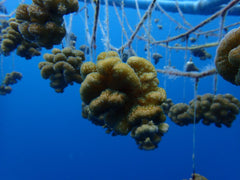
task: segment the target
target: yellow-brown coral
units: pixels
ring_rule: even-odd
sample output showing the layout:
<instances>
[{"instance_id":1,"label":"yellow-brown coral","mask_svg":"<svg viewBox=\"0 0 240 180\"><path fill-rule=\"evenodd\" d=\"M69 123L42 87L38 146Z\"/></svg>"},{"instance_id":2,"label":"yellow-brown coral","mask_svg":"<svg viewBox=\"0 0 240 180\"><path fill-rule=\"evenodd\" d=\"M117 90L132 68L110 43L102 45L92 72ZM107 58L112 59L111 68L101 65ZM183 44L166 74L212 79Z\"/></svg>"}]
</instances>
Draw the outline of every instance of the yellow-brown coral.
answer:
<instances>
[{"instance_id":1,"label":"yellow-brown coral","mask_svg":"<svg viewBox=\"0 0 240 180\"><path fill-rule=\"evenodd\" d=\"M50 86L55 89L56 92L63 92L64 88L68 86L68 84L72 85L74 83L72 82L80 83L82 82L82 78L80 74L80 68L82 63L85 59L83 52L82 52L78 50L71 50L73 49L67 47L62 50L58 49L53 49L53 54L47 54L49 53L44 54L44 59L47 61L43 62L40 62L38 66L41 71L41 76L45 79L50 79Z\"/></svg>"},{"instance_id":2,"label":"yellow-brown coral","mask_svg":"<svg viewBox=\"0 0 240 180\"><path fill-rule=\"evenodd\" d=\"M231 127L232 123L236 118L236 115L239 114L240 104L240 102L235 97L230 94L220 95L222 94L214 95L210 94L206 94L202 96L197 96L196 105L196 123L198 123L202 118L202 123L206 125L211 125L209 124L214 123L217 127L221 127L223 123L226 127ZM193 123L194 117L194 100L193 100L191 101L190 101L189 105L182 103L176 104L171 107L168 114L172 121L181 126L186 125Z\"/></svg>"},{"instance_id":3,"label":"yellow-brown coral","mask_svg":"<svg viewBox=\"0 0 240 180\"><path fill-rule=\"evenodd\" d=\"M15 19L13 18L9 20L10 26L5 29L3 35L3 40L1 44L1 48L3 52L4 55L9 55L11 51L12 51L17 48L17 46L21 43L22 39L22 37L18 30L15 26L17 24Z\"/></svg>"},{"instance_id":4,"label":"yellow-brown coral","mask_svg":"<svg viewBox=\"0 0 240 180\"><path fill-rule=\"evenodd\" d=\"M140 149L151 150L156 148L158 143L161 141L161 136L168 131L169 125L165 123L161 123L159 126L155 125L152 121L150 121L146 124L141 124L143 125L139 126L131 132L131 135L136 141L139 146Z\"/></svg>"},{"instance_id":5,"label":"yellow-brown coral","mask_svg":"<svg viewBox=\"0 0 240 180\"><path fill-rule=\"evenodd\" d=\"M238 28L232 30L226 34L226 35L221 41L218 47L217 52L215 59L215 62L216 68L219 74L226 80L236 85L240 85L240 36L240 28Z\"/></svg>"},{"instance_id":6,"label":"yellow-brown coral","mask_svg":"<svg viewBox=\"0 0 240 180\"><path fill-rule=\"evenodd\" d=\"M17 54L26 58L27 59L40 54L39 50L40 47L44 47L48 49L52 49L53 45L60 44L62 40L66 33L65 28L63 24L63 15L78 11L79 6L77 0L34 0L31 5L22 4L18 6L16 10L16 14L15 23L11 23L15 26L11 28L15 31L14 33L7 30L7 32L2 43L2 49L5 55L9 55L12 50L16 49L21 43L21 47L19 47ZM19 36L21 38L15 38ZM24 43L21 42L24 41Z\"/></svg>"},{"instance_id":7,"label":"yellow-brown coral","mask_svg":"<svg viewBox=\"0 0 240 180\"><path fill-rule=\"evenodd\" d=\"M3 81L4 84L7 85L12 85L17 83L17 80L21 80L22 78L22 74L18 72L12 71L14 72L8 73L7 73Z\"/></svg>"},{"instance_id":8,"label":"yellow-brown coral","mask_svg":"<svg viewBox=\"0 0 240 180\"><path fill-rule=\"evenodd\" d=\"M12 89L9 85L12 85L17 83L19 79L20 81L22 78L22 74L18 72L14 71L10 73L7 73L1 85L0 86L0 95L5 95L11 93Z\"/></svg>"},{"instance_id":9,"label":"yellow-brown coral","mask_svg":"<svg viewBox=\"0 0 240 180\"><path fill-rule=\"evenodd\" d=\"M82 65L81 72L85 78L80 89L80 94L83 102L83 116L86 117L95 124L107 128L107 133L112 132L113 135L126 135L132 131L132 136L139 145L139 148L147 150L156 148L163 134L167 131L168 127L163 128L163 123L165 120L165 116L162 110L161 105L166 98L166 93L163 89L158 87L157 73L153 65L148 61L146 59L134 56L129 58L126 64L123 63L116 52L111 51L102 53L98 56L96 65L93 63L85 63ZM152 129L156 129L153 133Z\"/></svg>"},{"instance_id":10,"label":"yellow-brown coral","mask_svg":"<svg viewBox=\"0 0 240 180\"><path fill-rule=\"evenodd\" d=\"M10 86L0 85L0 95L4 95L9 94L11 93L12 89Z\"/></svg>"}]
</instances>

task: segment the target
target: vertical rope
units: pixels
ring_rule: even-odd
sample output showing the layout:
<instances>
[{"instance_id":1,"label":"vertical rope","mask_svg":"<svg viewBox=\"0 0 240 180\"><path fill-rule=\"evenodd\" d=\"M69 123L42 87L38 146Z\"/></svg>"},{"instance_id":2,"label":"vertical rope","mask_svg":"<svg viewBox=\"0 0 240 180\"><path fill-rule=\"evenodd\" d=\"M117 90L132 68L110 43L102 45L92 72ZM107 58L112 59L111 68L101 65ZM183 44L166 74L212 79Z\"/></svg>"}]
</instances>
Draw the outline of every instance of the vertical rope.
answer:
<instances>
[{"instance_id":1,"label":"vertical rope","mask_svg":"<svg viewBox=\"0 0 240 180\"><path fill-rule=\"evenodd\" d=\"M147 24L148 22L147 36L147 58L150 62L151 60L151 56L150 45L151 41L150 43L151 39L151 11L150 10L148 16L148 20Z\"/></svg>"},{"instance_id":2,"label":"vertical rope","mask_svg":"<svg viewBox=\"0 0 240 180\"><path fill-rule=\"evenodd\" d=\"M87 4L87 0L84 0L85 11L84 16L85 14L84 20L85 18L84 24L85 22L85 42L89 47L91 42L91 37L89 32L88 21L88 11ZM91 55L90 58L91 62L93 60Z\"/></svg>"},{"instance_id":3,"label":"vertical rope","mask_svg":"<svg viewBox=\"0 0 240 180\"><path fill-rule=\"evenodd\" d=\"M225 19L226 15L227 12L223 12L221 15L221 18L219 32L219 37L218 42L220 42L222 38L222 33L224 26Z\"/></svg>"},{"instance_id":4,"label":"vertical rope","mask_svg":"<svg viewBox=\"0 0 240 180\"><path fill-rule=\"evenodd\" d=\"M165 67L168 67L169 63L168 65L168 49L169 51L168 47L168 43L166 43L165 58L166 56L165 61ZM164 76L164 88L167 92L167 76Z\"/></svg>"},{"instance_id":5,"label":"vertical rope","mask_svg":"<svg viewBox=\"0 0 240 180\"><path fill-rule=\"evenodd\" d=\"M92 57L94 57L95 60L96 56L96 34L98 21L100 8L100 3L99 1L101 0L94 0L95 6L94 22L92 37L90 47L91 47L90 49L90 53Z\"/></svg>"},{"instance_id":6,"label":"vertical rope","mask_svg":"<svg viewBox=\"0 0 240 180\"><path fill-rule=\"evenodd\" d=\"M122 25L121 39L121 45L122 47L124 40L123 42L124 32L124 0L122 0L121 3L122 19L122 21L123 27ZM121 50L121 58L123 53Z\"/></svg>"},{"instance_id":7,"label":"vertical rope","mask_svg":"<svg viewBox=\"0 0 240 180\"><path fill-rule=\"evenodd\" d=\"M64 24L66 31L65 39L66 45L66 47L70 47L70 41L71 41L70 37L72 30L72 24L73 18L73 14L70 14L69 19L69 25L67 22L66 18L64 18Z\"/></svg>"},{"instance_id":8,"label":"vertical rope","mask_svg":"<svg viewBox=\"0 0 240 180\"><path fill-rule=\"evenodd\" d=\"M195 161L196 157L196 118L197 102L197 92L199 79L197 78L195 78L194 93L194 117L193 121L194 119L193 126L193 149L192 160L193 164L192 165L193 171L193 175L192 179L194 180L194 178L195 180L194 175L196 171L196 159Z\"/></svg>"},{"instance_id":9,"label":"vertical rope","mask_svg":"<svg viewBox=\"0 0 240 180\"><path fill-rule=\"evenodd\" d=\"M110 40L109 36L110 38L109 29L109 11L108 6L109 8L108 4L108 0L105 0L105 21L106 27L105 25L107 34L105 41L106 44L105 45L106 51L109 51L110 49Z\"/></svg>"},{"instance_id":10,"label":"vertical rope","mask_svg":"<svg viewBox=\"0 0 240 180\"><path fill-rule=\"evenodd\" d=\"M4 78L3 64L3 56L4 55L0 54L1 58L1 84L3 82Z\"/></svg>"},{"instance_id":11,"label":"vertical rope","mask_svg":"<svg viewBox=\"0 0 240 180\"><path fill-rule=\"evenodd\" d=\"M184 66L186 65L188 57L188 39L189 39L187 34L185 41L186 41L185 47L186 49L185 48L184 62ZM184 77L183 80L184 81L183 84L183 100L185 103L186 99L186 77ZM184 67L182 68L184 69Z\"/></svg>"}]
</instances>

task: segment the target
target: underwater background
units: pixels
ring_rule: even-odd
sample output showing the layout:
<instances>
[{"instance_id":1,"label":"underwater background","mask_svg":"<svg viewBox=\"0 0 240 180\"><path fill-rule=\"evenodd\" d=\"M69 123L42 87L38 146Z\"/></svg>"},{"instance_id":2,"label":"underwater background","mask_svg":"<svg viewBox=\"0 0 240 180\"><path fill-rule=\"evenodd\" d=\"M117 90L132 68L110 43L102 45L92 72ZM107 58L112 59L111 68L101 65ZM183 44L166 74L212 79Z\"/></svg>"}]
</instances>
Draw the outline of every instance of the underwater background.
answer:
<instances>
[{"instance_id":1,"label":"underwater background","mask_svg":"<svg viewBox=\"0 0 240 180\"><path fill-rule=\"evenodd\" d=\"M63 93L56 93L49 85L49 80L45 80L41 77L38 63L43 60L42 55L50 50L42 49L41 56L26 60L14 54L3 58L3 69L5 74L14 70L23 73L23 79L13 86L12 94L0 97L0 180L74 180L78 179L85 180L99 179L110 180L121 180L126 179L149 180L156 179L167 180L188 179L192 173L193 131L193 125L181 127L175 124L167 117L166 121L170 126L169 130L162 138L157 149L150 151L139 150L131 136L113 136L106 134L103 128L95 125L81 116L81 102L79 90L80 84L75 84L67 87ZM239 179L240 163L240 117L239 115L230 128L223 126L219 128L212 124L208 127L200 122L196 126L196 172L211 180L218 180ZM194 82L191 78L170 77L159 74L160 87L164 87L167 93L167 97L172 99L174 103L183 102L187 103L194 98ZM77 48L86 42L84 21L80 15L74 15L72 31L77 37ZM153 13L153 17L160 18L163 28L160 33L156 27L152 26L152 34L159 38L165 37L169 34L174 35L174 26L162 16ZM240 100L239 87L233 85L218 76L218 83L217 94L230 93ZM121 29L117 20L110 16L110 41L117 46L121 46ZM198 90L198 94L213 93L213 76L200 79ZM216 47L207 49L213 58L203 61L194 58L195 64L202 70L213 66ZM185 52L172 50L171 55L172 63L179 68L183 67ZM139 20L134 9L125 9L129 22L134 26ZM184 15L193 26L204 20L208 16L190 15ZM148 58L144 49L144 43L139 42L133 45L138 56ZM5 5L9 13L18 7L18 1L6 0ZM96 55L104 50L100 31L97 35L97 44ZM230 24L240 20L239 16L228 16L225 24ZM219 26L219 19L210 23L204 29L212 29ZM161 68L166 64L164 58L154 67ZM153 51L157 51L164 56L165 48L158 47ZM199 43L208 42L212 37L208 39L200 38ZM110 14L115 14L113 7L109 7ZM169 13L177 19L177 14ZM30 4L30 0L24 2ZM88 12L92 16L93 12ZM61 45L55 47L62 48ZM89 28L92 29L92 23Z\"/></svg>"}]
</instances>

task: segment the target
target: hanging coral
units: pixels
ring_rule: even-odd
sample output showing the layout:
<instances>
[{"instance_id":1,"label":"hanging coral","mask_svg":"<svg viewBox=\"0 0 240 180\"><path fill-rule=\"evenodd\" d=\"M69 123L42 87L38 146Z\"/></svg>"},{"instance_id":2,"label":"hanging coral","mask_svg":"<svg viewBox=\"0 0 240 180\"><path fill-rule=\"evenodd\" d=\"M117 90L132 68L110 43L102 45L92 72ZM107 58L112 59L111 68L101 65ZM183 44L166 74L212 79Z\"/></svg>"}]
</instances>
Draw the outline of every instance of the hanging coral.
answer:
<instances>
[{"instance_id":1,"label":"hanging coral","mask_svg":"<svg viewBox=\"0 0 240 180\"><path fill-rule=\"evenodd\" d=\"M195 48L197 49L192 49L191 52L193 55L193 56L201 58L199 59L202 60L211 59L212 55L211 57L211 53L210 55L204 48Z\"/></svg>"},{"instance_id":2,"label":"hanging coral","mask_svg":"<svg viewBox=\"0 0 240 180\"><path fill-rule=\"evenodd\" d=\"M11 93L12 89L9 85L12 85L17 83L19 79L20 81L22 78L22 74L18 72L12 71L14 72L8 73L7 73L1 85L0 86L0 95L5 95Z\"/></svg>"},{"instance_id":3,"label":"hanging coral","mask_svg":"<svg viewBox=\"0 0 240 180\"><path fill-rule=\"evenodd\" d=\"M53 54L46 53L43 58L47 61L41 62L39 64L39 68L41 71L41 76L45 79L50 79L51 83L50 84L51 87L55 89L56 92L61 93L63 92L65 87L66 87L70 84L72 86L73 82L80 83L82 82L82 78L80 74L80 67L85 58L83 51L71 49L72 48L68 47L62 50L55 48L52 51Z\"/></svg>"},{"instance_id":4,"label":"hanging coral","mask_svg":"<svg viewBox=\"0 0 240 180\"><path fill-rule=\"evenodd\" d=\"M239 100L230 94L226 94L222 95L220 94L216 95L210 94L206 94L202 96L197 96L196 103L196 123L198 123L202 118L202 123L206 125L209 125L213 123L218 127L222 127L222 124L228 127L231 127L232 123L236 118L236 115L239 114L240 104ZM178 125L182 126L190 124L193 124L194 114L194 100L192 100L188 105L184 103L179 103L172 106L169 110L168 115L174 123L178 124Z\"/></svg>"},{"instance_id":5,"label":"hanging coral","mask_svg":"<svg viewBox=\"0 0 240 180\"><path fill-rule=\"evenodd\" d=\"M112 132L113 135L126 135L131 131L131 136L135 139L140 149L150 150L156 148L164 133L166 133L168 129L168 125L164 122L166 118L161 107L162 102L166 100L166 93L164 89L158 87L159 82L156 71L153 65L148 61L146 59L135 56L130 57L127 61L127 63L123 63L116 52L109 51L99 54L97 64L91 63L83 64L81 68L81 73L86 77L81 85L80 92L83 103L83 116L91 121L95 124L107 128L107 133Z\"/></svg>"},{"instance_id":6,"label":"hanging coral","mask_svg":"<svg viewBox=\"0 0 240 180\"><path fill-rule=\"evenodd\" d=\"M240 28L236 28L228 32L224 38L221 41L219 45L216 53L215 62L216 68L219 74L226 80L230 82L235 85L240 85Z\"/></svg>"},{"instance_id":7,"label":"hanging coral","mask_svg":"<svg viewBox=\"0 0 240 180\"><path fill-rule=\"evenodd\" d=\"M69 0L71 1L61 0L56 1L54 0L46 0L48 1L40 0L33 0L33 2L31 5L23 4L19 5L16 11L16 18L9 20L10 24L10 28L8 29L3 37L4 39L1 46L3 51L4 55L8 55L21 44L18 50L17 54L29 60L32 56L41 55L37 48L44 47L48 49L52 49L53 45L60 44L62 40L66 33L65 27L63 25L63 15L79 11L78 10L78 0Z\"/></svg>"}]
</instances>

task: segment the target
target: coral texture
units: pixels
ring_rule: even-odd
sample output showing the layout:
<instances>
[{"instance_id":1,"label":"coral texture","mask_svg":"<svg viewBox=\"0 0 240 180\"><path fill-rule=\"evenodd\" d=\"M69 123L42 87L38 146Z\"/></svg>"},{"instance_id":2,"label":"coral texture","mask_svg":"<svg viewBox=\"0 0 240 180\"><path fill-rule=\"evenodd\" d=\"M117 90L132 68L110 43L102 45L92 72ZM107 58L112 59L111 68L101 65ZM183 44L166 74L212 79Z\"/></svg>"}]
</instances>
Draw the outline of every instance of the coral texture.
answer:
<instances>
[{"instance_id":1,"label":"coral texture","mask_svg":"<svg viewBox=\"0 0 240 180\"><path fill-rule=\"evenodd\" d=\"M44 47L48 49L52 49L53 45L60 44L62 40L66 33L65 27L63 25L63 16L70 13L77 12L79 7L77 0L34 0L31 5L23 4L19 5L16 11L16 18L15 18L9 22L15 22L9 25L12 27L8 29L2 43L2 50L5 55L9 55L12 50L16 49L21 43L21 47L19 47L17 54L26 58L29 59L33 56L40 55L40 51L39 53L36 48Z\"/></svg>"},{"instance_id":2,"label":"coral texture","mask_svg":"<svg viewBox=\"0 0 240 180\"><path fill-rule=\"evenodd\" d=\"M38 66L41 71L41 76L45 79L50 79L50 86L55 89L56 92L61 93L65 90L63 89L68 86L68 84L72 85L74 83L72 82L80 83L82 82L82 78L80 74L80 68L82 63L85 59L84 53L82 51L78 50L74 50L68 47L62 50L55 48L52 51L53 54L46 53L43 58L47 61L41 62L40 62Z\"/></svg>"},{"instance_id":3,"label":"coral texture","mask_svg":"<svg viewBox=\"0 0 240 180\"><path fill-rule=\"evenodd\" d=\"M168 125L164 123L166 118L161 107L162 102L166 100L166 93L164 89L158 87L159 82L156 71L153 65L148 61L146 59L135 56L130 57L127 61L127 63L123 63L116 52L111 51L99 54L97 64L91 63L85 63L82 65L81 72L85 78L81 85L80 92L83 103L83 117L87 118L97 125L105 127L108 133L112 132L112 135L126 135L131 131L131 136L135 139L140 149L150 150L156 148L161 138L168 128Z\"/></svg>"},{"instance_id":4,"label":"coral texture","mask_svg":"<svg viewBox=\"0 0 240 180\"><path fill-rule=\"evenodd\" d=\"M197 96L196 105L196 123L198 123L202 118L202 123L206 125L209 125L213 123L218 127L222 127L222 124L228 127L231 127L232 123L236 118L236 115L239 114L240 102L235 97L230 94L226 94L222 95L220 94L216 95L210 94L206 94L202 96ZM168 114L172 121L181 126L185 125L192 124L194 120L194 100L193 100L191 101L190 101L189 105L182 103L176 104L171 107Z\"/></svg>"},{"instance_id":5,"label":"coral texture","mask_svg":"<svg viewBox=\"0 0 240 180\"><path fill-rule=\"evenodd\" d=\"M235 85L240 85L240 28L239 28L229 31L221 41L217 49L215 60L215 63L217 71L224 79L230 82Z\"/></svg>"},{"instance_id":6,"label":"coral texture","mask_svg":"<svg viewBox=\"0 0 240 180\"><path fill-rule=\"evenodd\" d=\"M22 78L22 74L18 72L12 71L14 72L8 73L7 73L0 86L0 95L4 95L8 94L12 92L12 88L8 85L12 85L17 83L19 79L20 81Z\"/></svg>"}]
</instances>

